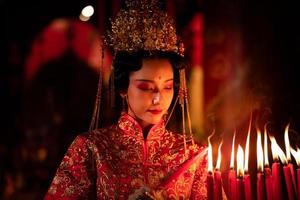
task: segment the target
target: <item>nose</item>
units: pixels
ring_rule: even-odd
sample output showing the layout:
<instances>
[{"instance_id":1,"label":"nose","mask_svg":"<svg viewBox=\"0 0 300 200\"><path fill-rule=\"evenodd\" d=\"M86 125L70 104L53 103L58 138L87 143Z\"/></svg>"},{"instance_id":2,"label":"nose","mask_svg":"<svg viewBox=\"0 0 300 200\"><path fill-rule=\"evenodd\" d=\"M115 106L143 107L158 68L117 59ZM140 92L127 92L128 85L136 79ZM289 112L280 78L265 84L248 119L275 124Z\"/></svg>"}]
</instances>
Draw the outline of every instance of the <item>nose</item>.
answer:
<instances>
[{"instance_id":1,"label":"nose","mask_svg":"<svg viewBox=\"0 0 300 200\"><path fill-rule=\"evenodd\" d=\"M152 102L154 105L157 105L160 101L161 96L159 92L158 92L154 93L154 94Z\"/></svg>"}]
</instances>

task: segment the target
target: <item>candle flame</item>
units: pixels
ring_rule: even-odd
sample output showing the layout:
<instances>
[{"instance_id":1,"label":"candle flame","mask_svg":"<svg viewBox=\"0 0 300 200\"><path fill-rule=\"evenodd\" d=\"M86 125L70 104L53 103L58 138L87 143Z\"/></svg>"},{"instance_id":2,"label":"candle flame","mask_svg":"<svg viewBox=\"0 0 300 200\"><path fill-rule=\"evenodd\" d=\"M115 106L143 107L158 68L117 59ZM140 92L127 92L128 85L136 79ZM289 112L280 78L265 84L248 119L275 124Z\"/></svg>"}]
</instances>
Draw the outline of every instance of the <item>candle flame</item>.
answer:
<instances>
[{"instance_id":1,"label":"candle flame","mask_svg":"<svg viewBox=\"0 0 300 200\"><path fill-rule=\"evenodd\" d=\"M214 130L213 132L208 138L208 172L212 172L213 170L213 158L212 154L213 154L212 150L212 146L210 140L213 135L214 135Z\"/></svg>"},{"instance_id":2,"label":"candle flame","mask_svg":"<svg viewBox=\"0 0 300 200\"><path fill-rule=\"evenodd\" d=\"M295 159L298 167L300 167L300 149L298 148L297 147L297 151L292 148L290 149L291 151L291 153Z\"/></svg>"},{"instance_id":3,"label":"candle flame","mask_svg":"<svg viewBox=\"0 0 300 200\"><path fill-rule=\"evenodd\" d=\"M263 172L263 151L261 139L261 130L260 132L259 128L257 128L257 167L258 171Z\"/></svg>"},{"instance_id":4,"label":"candle flame","mask_svg":"<svg viewBox=\"0 0 300 200\"><path fill-rule=\"evenodd\" d=\"M272 136L270 136L271 144L271 146L273 158L274 161L278 161L278 158L280 158L280 159L283 164L287 164L287 159L284 153L280 147L277 143L275 138Z\"/></svg>"},{"instance_id":5,"label":"candle flame","mask_svg":"<svg viewBox=\"0 0 300 200\"><path fill-rule=\"evenodd\" d=\"M235 147L234 149L235 145L235 140L236 130L235 130L233 138L232 147L231 155L230 164L230 168L233 169L234 169L234 151Z\"/></svg>"},{"instance_id":6,"label":"candle flame","mask_svg":"<svg viewBox=\"0 0 300 200\"><path fill-rule=\"evenodd\" d=\"M237 155L237 177L243 177L244 173L244 165L243 167L244 161L244 153L242 148L239 144L238 146Z\"/></svg>"},{"instance_id":7,"label":"candle flame","mask_svg":"<svg viewBox=\"0 0 300 200\"><path fill-rule=\"evenodd\" d=\"M248 172L248 168L249 152L249 148L250 134L251 130L252 118L252 114L251 112L251 116L248 129L248 133L246 142L245 151L245 156L244 160L245 158L244 168L245 172Z\"/></svg>"},{"instance_id":8,"label":"candle flame","mask_svg":"<svg viewBox=\"0 0 300 200\"><path fill-rule=\"evenodd\" d=\"M267 123L264 127L264 164L265 166L269 166L268 153L268 145L267 130Z\"/></svg>"},{"instance_id":9,"label":"candle flame","mask_svg":"<svg viewBox=\"0 0 300 200\"><path fill-rule=\"evenodd\" d=\"M284 139L285 141L286 153L286 157L288 162L291 162L291 156L290 149L290 145L288 133L289 127L290 124L288 124L285 129Z\"/></svg>"},{"instance_id":10,"label":"candle flame","mask_svg":"<svg viewBox=\"0 0 300 200\"><path fill-rule=\"evenodd\" d=\"M220 169L221 159L221 147L223 143L223 140L222 140L218 148L218 154L216 166L216 168L215 166L216 170L219 170Z\"/></svg>"}]
</instances>

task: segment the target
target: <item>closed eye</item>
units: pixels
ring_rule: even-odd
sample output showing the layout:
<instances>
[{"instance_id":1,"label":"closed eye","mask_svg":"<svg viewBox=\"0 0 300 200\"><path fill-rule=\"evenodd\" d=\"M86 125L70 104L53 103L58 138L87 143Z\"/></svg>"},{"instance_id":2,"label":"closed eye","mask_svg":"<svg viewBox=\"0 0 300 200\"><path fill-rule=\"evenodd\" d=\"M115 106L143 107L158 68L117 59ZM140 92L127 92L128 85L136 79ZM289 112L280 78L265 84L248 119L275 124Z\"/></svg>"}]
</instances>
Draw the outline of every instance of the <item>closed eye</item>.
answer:
<instances>
[{"instance_id":1,"label":"closed eye","mask_svg":"<svg viewBox=\"0 0 300 200\"><path fill-rule=\"evenodd\" d=\"M150 91L154 90L154 87L147 83L141 83L137 85L137 88L143 91Z\"/></svg>"},{"instance_id":2,"label":"closed eye","mask_svg":"<svg viewBox=\"0 0 300 200\"><path fill-rule=\"evenodd\" d=\"M168 90L172 90L173 89L173 85L169 86L165 86L164 89Z\"/></svg>"}]
</instances>

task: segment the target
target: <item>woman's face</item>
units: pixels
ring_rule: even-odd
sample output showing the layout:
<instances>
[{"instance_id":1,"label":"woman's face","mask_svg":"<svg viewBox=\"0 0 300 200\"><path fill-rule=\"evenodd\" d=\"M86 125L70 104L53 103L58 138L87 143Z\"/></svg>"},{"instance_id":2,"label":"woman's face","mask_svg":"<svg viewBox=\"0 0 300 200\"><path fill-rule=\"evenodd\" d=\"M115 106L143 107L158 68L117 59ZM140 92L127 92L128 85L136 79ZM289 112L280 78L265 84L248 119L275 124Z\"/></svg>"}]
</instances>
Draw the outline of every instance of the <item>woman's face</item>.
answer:
<instances>
[{"instance_id":1,"label":"woman's face","mask_svg":"<svg viewBox=\"0 0 300 200\"><path fill-rule=\"evenodd\" d=\"M171 103L173 96L174 92L173 83L173 71L172 67L170 63L167 59L147 59L143 61L142 69L131 73L129 78L128 97L128 114L134 117L140 123L143 128L147 126L153 124L157 124L161 120L163 116L167 111Z\"/></svg>"}]
</instances>

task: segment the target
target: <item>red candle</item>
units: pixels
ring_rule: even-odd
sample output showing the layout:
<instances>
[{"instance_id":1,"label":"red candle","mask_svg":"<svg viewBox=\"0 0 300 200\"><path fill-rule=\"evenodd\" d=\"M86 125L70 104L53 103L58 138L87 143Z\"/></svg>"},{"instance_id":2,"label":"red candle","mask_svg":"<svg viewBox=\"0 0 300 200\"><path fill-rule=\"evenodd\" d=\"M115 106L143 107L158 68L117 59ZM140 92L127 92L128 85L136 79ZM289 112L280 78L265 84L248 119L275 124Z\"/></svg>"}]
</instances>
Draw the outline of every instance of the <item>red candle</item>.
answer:
<instances>
[{"instance_id":1,"label":"red candle","mask_svg":"<svg viewBox=\"0 0 300 200\"><path fill-rule=\"evenodd\" d=\"M296 198L296 193L295 195L292 179L291 172L289 167L288 166L284 166L283 169L285 180L287 190L288 194L289 200L295 200Z\"/></svg>"},{"instance_id":2,"label":"red candle","mask_svg":"<svg viewBox=\"0 0 300 200\"><path fill-rule=\"evenodd\" d=\"M251 184L250 175L246 172L248 172L248 168L249 154L249 147L250 137L251 123L251 119L250 122L248 130L248 133L246 141L245 150L244 165L244 169L245 173L243 179L244 189L243 187L244 196L245 200L249 200L253 199L250 197L252 196L251 191ZM252 119L252 116L251 117Z\"/></svg>"},{"instance_id":3,"label":"red candle","mask_svg":"<svg viewBox=\"0 0 300 200\"><path fill-rule=\"evenodd\" d=\"M294 167L292 163L289 163L288 166L291 172L291 175L293 187L294 191L297 191L296 179L295 176Z\"/></svg>"},{"instance_id":4,"label":"red candle","mask_svg":"<svg viewBox=\"0 0 300 200\"><path fill-rule=\"evenodd\" d=\"M256 184L257 192L257 199L260 200L264 200L265 193L264 184L263 167L263 151L261 139L261 132L257 127L257 171L258 169L257 178L257 186Z\"/></svg>"},{"instance_id":5,"label":"red candle","mask_svg":"<svg viewBox=\"0 0 300 200\"><path fill-rule=\"evenodd\" d=\"M214 183L213 176L212 172L208 172L207 177L207 199L209 200L213 200L214 198Z\"/></svg>"},{"instance_id":6,"label":"red candle","mask_svg":"<svg viewBox=\"0 0 300 200\"><path fill-rule=\"evenodd\" d=\"M213 170L212 150L212 146L210 140L213 134L211 134L208 138L208 166L207 183L207 199L209 200L213 200L214 198L214 185Z\"/></svg>"},{"instance_id":7,"label":"red candle","mask_svg":"<svg viewBox=\"0 0 300 200\"><path fill-rule=\"evenodd\" d=\"M266 194L267 200L272 200L273 198L272 193L273 195L272 191L273 193L272 189L273 191L272 184L273 184L272 180L271 169L270 170L269 166L265 166L264 171L265 169L264 173L265 171L265 180L266 190Z\"/></svg>"},{"instance_id":8,"label":"red candle","mask_svg":"<svg viewBox=\"0 0 300 200\"><path fill-rule=\"evenodd\" d=\"M268 200L272 200L273 198L272 183L273 185L272 179L271 170L269 166L268 149L268 145L267 128L267 124L265 124L264 129L264 162L264 166L265 184L265 188L266 190L265 195L267 199Z\"/></svg>"},{"instance_id":9,"label":"red candle","mask_svg":"<svg viewBox=\"0 0 300 200\"><path fill-rule=\"evenodd\" d=\"M272 153L273 155L272 173L273 189L273 196L275 200L282 200L283 198L282 187L281 168L280 164L278 161L279 157L283 157L280 159L284 160L285 155L284 154L277 143L274 137L270 135Z\"/></svg>"},{"instance_id":10,"label":"red candle","mask_svg":"<svg viewBox=\"0 0 300 200\"><path fill-rule=\"evenodd\" d=\"M274 162L272 165L272 172L273 188L273 194L274 200L281 200L283 199L282 192L281 172L280 163L278 162Z\"/></svg>"},{"instance_id":11,"label":"red candle","mask_svg":"<svg viewBox=\"0 0 300 200\"><path fill-rule=\"evenodd\" d=\"M298 168L297 171L297 184L298 182L297 189L298 187L297 192L298 200L300 200L300 168Z\"/></svg>"},{"instance_id":12,"label":"red candle","mask_svg":"<svg viewBox=\"0 0 300 200\"><path fill-rule=\"evenodd\" d=\"M223 142L222 140L221 142L218 149L218 155L217 159L216 166L214 174L215 192L214 191L215 196L215 200L222 200L222 187L221 176L221 172L219 171L221 163L221 149Z\"/></svg>"},{"instance_id":13,"label":"red candle","mask_svg":"<svg viewBox=\"0 0 300 200\"><path fill-rule=\"evenodd\" d=\"M244 159L244 153L242 148L239 144L238 146L237 155L237 171L236 188L236 195L234 199L237 200L243 200L245 196L244 193Z\"/></svg>"},{"instance_id":14,"label":"red candle","mask_svg":"<svg viewBox=\"0 0 300 200\"><path fill-rule=\"evenodd\" d=\"M228 192L229 199L234 200L236 196L236 173L234 169L234 161L235 155L234 157L235 150L234 152L235 146L235 140L236 130L235 130L233 138L231 153L230 164L230 170L228 174Z\"/></svg>"},{"instance_id":15,"label":"red candle","mask_svg":"<svg viewBox=\"0 0 300 200\"><path fill-rule=\"evenodd\" d=\"M257 175L257 200L264 200L265 198L265 191L264 178L264 174L262 172L258 172Z\"/></svg>"},{"instance_id":16,"label":"red candle","mask_svg":"<svg viewBox=\"0 0 300 200\"><path fill-rule=\"evenodd\" d=\"M234 200L235 200L236 194L236 173L234 169L230 169L229 173L228 174L228 189L229 199Z\"/></svg>"},{"instance_id":17,"label":"red candle","mask_svg":"<svg viewBox=\"0 0 300 200\"><path fill-rule=\"evenodd\" d=\"M246 199L243 197L245 197L244 192L244 182L243 177L238 177L236 183L236 198L234 199L238 200L242 200Z\"/></svg>"},{"instance_id":18,"label":"red candle","mask_svg":"<svg viewBox=\"0 0 300 200\"><path fill-rule=\"evenodd\" d=\"M222 189L221 176L221 172L219 170L215 170L214 173L214 180L215 186L214 190L215 188L214 192L215 198L213 199L218 200L222 200Z\"/></svg>"},{"instance_id":19,"label":"red candle","mask_svg":"<svg viewBox=\"0 0 300 200\"><path fill-rule=\"evenodd\" d=\"M284 137L286 150L286 161L284 161L290 163L285 167L289 168L290 172L285 172L284 170L284 174L285 178L288 178L288 181L291 181L291 183L287 183L287 184L291 184L291 186L289 186L294 188L287 188L288 191L292 191L290 190L296 191L296 184L294 170L293 164L291 164L291 148L289 140L289 125L291 124L288 124L285 129ZM289 180L290 179L292 180Z\"/></svg>"},{"instance_id":20,"label":"red candle","mask_svg":"<svg viewBox=\"0 0 300 200\"><path fill-rule=\"evenodd\" d=\"M247 173L245 173L244 178L244 188L245 200L250 200L252 199L251 186L251 182L250 175Z\"/></svg>"},{"instance_id":21,"label":"red candle","mask_svg":"<svg viewBox=\"0 0 300 200\"><path fill-rule=\"evenodd\" d=\"M300 165L300 149L298 148L297 147L297 151L291 148L291 152L295 159L298 167L297 170L297 189L295 190L297 194L297 199L300 200L300 167L299 169ZM296 180L295 181L296 183Z\"/></svg>"}]
</instances>

